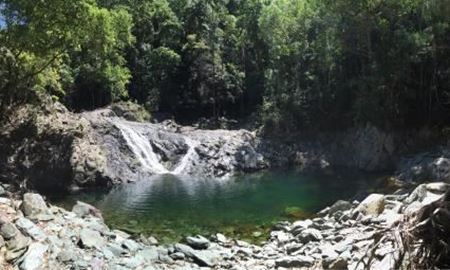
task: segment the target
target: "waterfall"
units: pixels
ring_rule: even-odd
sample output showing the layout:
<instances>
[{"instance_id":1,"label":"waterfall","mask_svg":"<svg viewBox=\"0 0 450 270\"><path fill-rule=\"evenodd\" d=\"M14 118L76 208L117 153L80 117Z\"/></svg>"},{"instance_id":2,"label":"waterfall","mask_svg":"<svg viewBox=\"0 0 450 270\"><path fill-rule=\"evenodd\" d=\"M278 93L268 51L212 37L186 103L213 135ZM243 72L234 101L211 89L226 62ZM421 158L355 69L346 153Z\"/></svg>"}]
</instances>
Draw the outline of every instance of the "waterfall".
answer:
<instances>
[{"instance_id":1,"label":"waterfall","mask_svg":"<svg viewBox=\"0 0 450 270\"><path fill-rule=\"evenodd\" d=\"M144 136L131 127L127 124L120 121L112 121L115 126L120 130L125 140L135 156L139 161L144 168L154 173L159 174L170 173L159 161L158 157L153 150L153 148L150 143L149 139Z\"/></svg>"},{"instance_id":2,"label":"waterfall","mask_svg":"<svg viewBox=\"0 0 450 270\"><path fill-rule=\"evenodd\" d=\"M186 153L173 168L171 171L167 169L160 163L160 159L154 151L149 139L146 134L142 130L142 126L125 121L116 119L111 119L111 123L117 127L120 131L127 144L144 169L156 174L165 174L169 173L177 175L178 174L189 174L190 165L194 163L197 155L195 148L198 146L199 142L191 139L189 137L183 136L184 143L189 147Z\"/></svg>"},{"instance_id":3,"label":"waterfall","mask_svg":"<svg viewBox=\"0 0 450 270\"><path fill-rule=\"evenodd\" d=\"M176 167L172 172L174 174L187 174L185 173L184 173L188 166L188 165L194 163L192 162L193 158L197 155L197 151L196 153L195 148L199 143L199 142L191 140L190 138L186 137L184 138L185 142L188 146L189 148L187 152Z\"/></svg>"}]
</instances>

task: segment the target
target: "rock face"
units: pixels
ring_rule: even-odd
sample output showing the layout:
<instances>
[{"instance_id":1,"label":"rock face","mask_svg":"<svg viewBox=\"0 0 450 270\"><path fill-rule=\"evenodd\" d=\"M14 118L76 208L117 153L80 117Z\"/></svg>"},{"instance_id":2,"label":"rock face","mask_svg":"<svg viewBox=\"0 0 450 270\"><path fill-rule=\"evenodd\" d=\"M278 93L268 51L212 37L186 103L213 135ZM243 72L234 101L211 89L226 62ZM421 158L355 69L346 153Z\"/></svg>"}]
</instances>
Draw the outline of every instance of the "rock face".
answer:
<instances>
[{"instance_id":1,"label":"rock face","mask_svg":"<svg viewBox=\"0 0 450 270\"><path fill-rule=\"evenodd\" d=\"M24 187L42 190L47 189L66 189L73 184L84 185L91 185L110 181L104 174L105 160L102 156L100 147L92 140L89 122L78 115L69 112L62 104L53 102L46 97L39 97L41 106L26 105L17 107L8 114L9 122L1 123L2 127L0 134L0 182L10 182L14 184L20 183Z\"/></svg>"},{"instance_id":2,"label":"rock face","mask_svg":"<svg viewBox=\"0 0 450 270\"><path fill-rule=\"evenodd\" d=\"M18 184L25 189L30 188L41 190L48 189L60 189L65 190L78 187L103 186L133 181L158 173L168 173L210 177L225 177L237 172L253 172L271 167L294 166L304 171L319 170L330 170L334 167L341 166L371 171L391 169L395 167L397 158L405 148L404 136L385 132L370 125L330 134L320 134L313 139L307 139L288 141L273 140L259 137L256 133L245 130L206 130L193 127L182 127L169 120L158 124L148 123L149 116L140 106L130 103L115 104L107 108L79 114L71 113L61 104L42 97L41 107L28 105L15 108L8 116L10 121L1 124L0 139L0 182L10 182ZM403 162L398 174L400 179L438 179L444 181L450 179L450 154L442 151L436 155L416 157Z\"/></svg>"},{"instance_id":3,"label":"rock face","mask_svg":"<svg viewBox=\"0 0 450 270\"><path fill-rule=\"evenodd\" d=\"M430 179L434 179L436 181L441 181L450 182L450 152L445 148L434 151L422 153L420 153L411 157L405 158L401 161L397 169L396 178L402 181L407 182L421 182L426 181Z\"/></svg>"},{"instance_id":4,"label":"rock face","mask_svg":"<svg viewBox=\"0 0 450 270\"><path fill-rule=\"evenodd\" d=\"M268 167L263 155L258 152L258 141L253 133L242 130L238 131L218 130L201 130L178 126L171 122L167 122L163 124L141 123L128 121L114 116L108 109L84 114L83 117L89 120L96 132L96 139L105 147L107 155L107 174L114 179L127 179L136 180L150 174L166 173L203 176L204 177L219 177L231 174L238 171L255 171Z\"/></svg>"}]
</instances>

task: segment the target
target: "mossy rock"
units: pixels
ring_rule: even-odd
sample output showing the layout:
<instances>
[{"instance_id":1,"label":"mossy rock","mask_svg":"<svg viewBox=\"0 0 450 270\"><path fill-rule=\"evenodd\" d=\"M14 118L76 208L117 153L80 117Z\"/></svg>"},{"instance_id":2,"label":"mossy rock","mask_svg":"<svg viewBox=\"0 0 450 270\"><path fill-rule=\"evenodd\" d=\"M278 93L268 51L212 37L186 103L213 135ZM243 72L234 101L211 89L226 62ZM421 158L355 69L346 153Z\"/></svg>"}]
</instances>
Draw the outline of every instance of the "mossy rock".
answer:
<instances>
[{"instance_id":1,"label":"mossy rock","mask_svg":"<svg viewBox=\"0 0 450 270\"><path fill-rule=\"evenodd\" d=\"M301 219L309 217L308 216L308 215L304 210L299 207L291 206L293 207L286 207L284 211L284 216L291 218L297 219Z\"/></svg>"},{"instance_id":2,"label":"mossy rock","mask_svg":"<svg viewBox=\"0 0 450 270\"><path fill-rule=\"evenodd\" d=\"M117 116L122 117L130 121L142 122L146 122L150 121L151 117L150 113L142 106L132 102L128 101L129 102L119 102L111 105L110 107L111 109Z\"/></svg>"}]
</instances>

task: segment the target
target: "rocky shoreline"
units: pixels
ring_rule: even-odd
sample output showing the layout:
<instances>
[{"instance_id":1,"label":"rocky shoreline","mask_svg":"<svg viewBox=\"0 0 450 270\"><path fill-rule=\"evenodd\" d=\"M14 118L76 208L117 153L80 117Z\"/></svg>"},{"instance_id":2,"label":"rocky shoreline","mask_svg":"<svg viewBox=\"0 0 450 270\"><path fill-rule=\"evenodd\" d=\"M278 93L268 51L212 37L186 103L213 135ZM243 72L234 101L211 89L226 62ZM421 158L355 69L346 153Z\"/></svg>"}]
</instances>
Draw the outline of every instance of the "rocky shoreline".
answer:
<instances>
[{"instance_id":1,"label":"rocky shoreline","mask_svg":"<svg viewBox=\"0 0 450 270\"><path fill-rule=\"evenodd\" d=\"M416 242L406 248L400 238L422 207L437 201L450 189L450 185L445 183L420 184L412 193L400 192L390 195L372 194L361 202L338 201L333 205L319 212L316 218L294 222L281 222L275 225L267 242L259 246L228 238L220 233L209 237L198 236L188 237L183 243L160 245L154 237L132 236L124 232L108 228L103 221L100 211L87 204L79 202L69 211L46 203L39 194L27 193L20 199L9 197L2 187L0 195L0 268L25 270L54 269L115 269L119 270L138 269L150 270L177 269L260 269L397 269L410 263L419 250Z\"/></svg>"}]
</instances>

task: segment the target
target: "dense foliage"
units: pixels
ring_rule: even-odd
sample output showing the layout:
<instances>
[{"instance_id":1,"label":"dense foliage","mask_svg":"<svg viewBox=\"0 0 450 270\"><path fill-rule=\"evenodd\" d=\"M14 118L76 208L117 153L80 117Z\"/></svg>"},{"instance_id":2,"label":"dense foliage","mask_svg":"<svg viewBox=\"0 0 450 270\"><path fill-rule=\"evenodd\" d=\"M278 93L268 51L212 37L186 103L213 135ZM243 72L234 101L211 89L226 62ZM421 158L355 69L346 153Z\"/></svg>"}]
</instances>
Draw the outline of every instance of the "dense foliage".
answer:
<instances>
[{"instance_id":1,"label":"dense foliage","mask_svg":"<svg viewBox=\"0 0 450 270\"><path fill-rule=\"evenodd\" d=\"M387 128L431 124L450 124L450 6L446 0L148 0L80 0L76 1L54 0L0 0L0 97L3 106L31 91L46 91L76 110L91 109L122 99L130 99L145 105L150 112L166 112L185 122L204 117L215 119L221 117L242 118L254 113L269 130L289 132L302 129L337 128L369 122Z\"/></svg>"}]
</instances>

